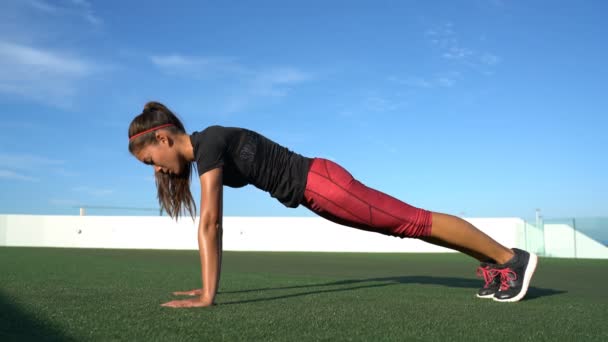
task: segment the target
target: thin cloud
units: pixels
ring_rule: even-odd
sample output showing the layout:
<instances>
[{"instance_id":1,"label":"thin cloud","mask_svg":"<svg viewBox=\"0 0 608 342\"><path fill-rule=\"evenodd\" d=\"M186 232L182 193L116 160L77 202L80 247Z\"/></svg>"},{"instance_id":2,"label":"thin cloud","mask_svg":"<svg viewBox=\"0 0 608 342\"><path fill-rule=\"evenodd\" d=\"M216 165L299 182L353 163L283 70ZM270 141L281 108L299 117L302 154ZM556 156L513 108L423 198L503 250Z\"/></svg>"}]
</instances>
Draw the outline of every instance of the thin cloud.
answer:
<instances>
[{"instance_id":1,"label":"thin cloud","mask_svg":"<svg viewBox=\"0 0 608 342\"><path fill-rule=\"evenodd\" d=\"M99 29L102 19L96 15L90 1L78 0L2 0L9 1L9 6L0 6L0 16L3 23L0 27L0 96L4 98L15 98L62 108L71 108L82 93L83 81L89 80L114 67L83 57L74 48L53 48L58 37L65 43L71 41L74 36L82 37L83 32Z\"/></svg>"},{"instance_id":2,"label":"thin cloud","mask_svg":"<svg viewBox=\"0 0 608 342\"><path fill-rule=\"evenodd\" d=\"M364 99L364 107L371 111L378 112L388 112L397 110L401 107L401 103L389 99L383 96L369 96Z\"/></svg>"},{"instance_id":3,"label":"thin cloud","mask_svg":"<svg viewBox=\"0 0 608 342\"><path fill-rule=\"evenodd\" d=\"M80 187L76 187L72 188L72 191L85 193L86 194L94 196L105 196L114 193L114 190L110 189L90 188L92 187L82 186L78 186Z\"/></svg>"},{"instance_id":4,"label":"thin cloud","mask_svg":"<svg viewBox=\"0 0 608 342\"><path fill-rule=\"evenodd\" d=\"M159 55L150 57L150 61L158 68L165 73L172 76L178 76L203 81L213 79L222 78L238 90L224 101L224 112L229 113L238 112L264 98L280 98L288 95L293 87L312 80L316 77L313 74L297 68L288 66L278 66L266 68L255 68L246 66L233 57L218 57L188 56L177 54Z\"/></svg>"},{"instance_id":5,"label":"thin cloud","mask_svg":"<svg viewBox=\"0 0 608 342\"><path fill-rule=\"evenodd\" d=\"M51 169L55 174L66 177L74 177L79 175L79 173L71 171L68 170L62 167L56 167L58 168L53 168Z\"/></svg>"},{"instance_id":6,"label":"thin cloud","mask_svg":"<svg viewBox=\"0 0 608 342\"><path fill-rule=\"evenodd\" d=\"M389 81L408 86L420 88L433 88L435 82L426 78L418 77L398 78L400 77L391 76L390 78L389 76Z\"/></svg>"},{"instance_id":7,"label":"thin cloud","mask_svg":"<svg viewBox=\"0 0 608 342\"><path fill-rule=\"evenodd\" d=\"M92 25L97 26L101 25L103 23L102 19L95 14L89 1L81 0L72 0L65 2L63 6L58 4L56 2L52 3L41 0L24 0L24 4L35 10L43 12L47 14L58 16L74 16L79 17Z\"/></svg>"},{"instance_id":8,"label":"thin cloud","mask_svg":"<svg viewBox=\"0 0 608 342\"><path fill-rule=\"evenodd\" d=\"M81 58L75 57L66 52L53 51L17 43L0 40L0 93L12 95L17 95L47 103L59 105L76 95L79 82L96 71L97 65Z\"/></svg>"},{"instance_id":9,"label":"thin cloud","mask_svg":"<svg viewBox=\"0 0 608 342\"><path fill-rule=\"evenodd\" d=\"M0 169L0 179L4 179L22 181L38 182L40 180L37 178L32 177L10 170Z\"/></svg>"},{"instance_id":10,"label":"thin cloud","mask_svg":"<svg viewBox=\"0 0 608 342\"><path fill-rule=\"evenodd\" d=\"M37 69L38 72L43 71L52 71L58 74L62 74L72 76L83 76L90 72L91 67L84 61L52 52L24 45L4 41L0 41L0 59L4 64L13 65L26 66L33 69Z\"/></svg>"},{"instance_id":11,"label":"thin cloud","mask_svg":"<svg viewBox=\"0 0 608 342\"><path fill-rule=\"evenodd\" d=\"M480 61L484 64L491 66L499 64L501 60L500 57L493 54L487 53L485 53L480 56Z\"/></svg>"},{"instance_id":12,"label":"thin cloud","mask_svg":"<svg viewBox=\"0 0 608 342\"><path fill-rule=\"evenodd\" d=\"M460 73L456 72L451 72L449 73L441 74L430 77L420 77L416 76L408 77L403 78L395 76L391 76L387 79L392 82L410 87L431 89L432 88L448 88L453 87L456 83L460 76Z\"/></svg>"},{"instance_id":13,"label":"thin cloud","mask_svg":"<svg viewBox=\"0 0 608 342\"><path fill-rule=\"evenodd\" d=\"M49 204L59 206L77 206L81 205L81 202L71 199L65 199L51 198L53 199L49 199Z\"/></svg>"},{"instance_id":14,"label":"thin cloud","mask_svg":"<svg viewBox=\"0 0 608 342\"><path fill-rule=\"evenodd\" d=\"M463 64L484 73L489 74L487 69L496 66L501 62L501 58L493 53L482 51L463 45L455 29L453 24L448 22L434 29L426 30L425 35L431 44L437 48L442 58L451 62Z\"/></svg>"},{"instance_id":15,"label":"thin cloud","mask_svg":"<svg viewBox=\"0 0 608 342\"><path fill-rule=\"evenodd\" d=\"M276 68L272 68L256 73L251 83L254 94L258 95L274 97L281 97L286 96L291 88L289 87L309 81L314 77L310 74L294 68L288 67L278 67Z\"/></svg>"},{"instance_id":16,"label":"thin cloud","mask_svg":"<svg viewBox=\"0 0 608 342\"><path fill-rule=\"evenodd\" d=\"M163 55L158 55L149 57L152 63L166 73L174 75L179 75L190 78L203 78L207 77L220 76L240 81L246 81L257 86L269 86L288 85L300 83L311 80L313 75L293 67L275 67L258 69L246 66L238 62L237 58L231 57L214 57L186 56L177 54Z\"/></svg>"},{"instance_id":17,"label":"thin cloud","mask_svg":"<svg viewBox=\"0 0 608 342\"><path fill-rule=\"evenodd\" d=\"M39 129L42 127L40 124L32 122L20 121L0 121L0 128L6 129L27 130L35 129Z\"/></svg>"},{"instance_id":18,"label":"thin cloud","mask_svg":"<svg viewBox=\"0 0 608 342\"><path fill-rule=\"evenodd\" d=\"M259 70L251 70L245 79L241 80L245 85L243 90L229 100L229 105L226 109L228 113L239 111L258 102L263 99L280 98L287 96L296 87L306 82L313 80L315 76L311 73L299 69L294 67L273 67Z\"/></svg>"},{"instance_id":19,"label":"thin cloud","mask_svg":"<svg viewBox=\"0 0 608 342\"><path fill-rule=\"evenodd\" d=\"M38 181L40 179L26 175L29 174L36 173L40 170L46 170L53 174L66 177L70 177L77 176L78 174L65 168L65 161L29 154L12 154L0 153L0 169L4 170L4 178L12 177L13 179L22 180Z\"/></svg>"},{"instance_id":20,"label":"thin cloud","mask_svg":"<svg viewBox=\"0 0 608 342\"><path fill-rule=\"evenodd\" d=\"M439 77L437 80L437 82L440 86L445 87L451 87L455 84L456 80L454 78L446 77Z\"/></svg>"},{"instance_id":21,"label":"thin cloud","mask_svg":"<svg viewBox=\"0 0 608 342\"><path fill-rule=\"evenodd\" d=\"M102 21L100 17L96 16L93 11L90 2L85 0L71 0L71 2L75 5L80 7L80 15L82 15L86 21L87 21L93 25L101 25Z\"/></svg>"},{"instance_id":22,"label":"thin cloud","mask_svg":"<svg viewBox=\"0 0 608 342\"><path fill-rule=\"evenodd\" d=\"M151 62L165 73L184 76L191 78L203 78L223 74L242 75L246 75L250 72L238 64L234 58L228 57L206 57L186 56L175 54L160 56L162 55L150 56Z\"/></svg>"},{"instance_id":23,"label":"thin cloud","mask_svg":"<svg viewBox=\"0 0 608 342\"><path fill-rule=\"evenodd\" d=\"M5 168L17 170L34 170L51 166L63 165L65 161L61 160L57 160L35 155L27 154L10 154L0 153L0 167Z\"/></svg>"},{"instance_id":24,"label":"thin cloud","mask_svg":"<svg viewBox=\"0 0 608 342\"><path fill-rule=\"evenodd\" d=\"M309 74L297 69L288 67L286 68L272 68L259 74L258 77L262 82L273 84L287 84L298 83L310 80L313 77Z\"/></svg>"},{"instance_id":25,"label":"thin cloud","mask_svg":"<svg viewBox=\"0 0 608 342\"><path fill-rule=\"evenodd\" d=\"M457 46L452 46L447 48L445 52L443 53L443 57L447 59L458 60L460 60L470 58L474 55L473 51L469 49Z\"/></svg>"},{"instance_id":26,"label":"thin cloud","mask_svg":"<svg viewBox=\"0 0 608 342\"><path fill-rule=\"evenodd\" d=\"M51 5L43 1L33 0L25 0L24 3L34 9L48 13L49 13L53 14L58 12L60 10L55 6Z\"/></svg>"},{"instance_id":27,"label":"thin cloud","mask_svg":"<svg viewBox=\"0 0 608 342\"><path fill-rule=\"evenodd\" d=\"M338 116L346 119L349 124L361 128L365 128L369 127L371 122L377 119L382 115L390 115L403 108L408 105L408 100L405 93L398 91L387 91L384 89L365 89L353 93L351 98L347 107L342 108L337 111ZM390 88L394 89L395 87Z\"/></svg>"}]
</instances>

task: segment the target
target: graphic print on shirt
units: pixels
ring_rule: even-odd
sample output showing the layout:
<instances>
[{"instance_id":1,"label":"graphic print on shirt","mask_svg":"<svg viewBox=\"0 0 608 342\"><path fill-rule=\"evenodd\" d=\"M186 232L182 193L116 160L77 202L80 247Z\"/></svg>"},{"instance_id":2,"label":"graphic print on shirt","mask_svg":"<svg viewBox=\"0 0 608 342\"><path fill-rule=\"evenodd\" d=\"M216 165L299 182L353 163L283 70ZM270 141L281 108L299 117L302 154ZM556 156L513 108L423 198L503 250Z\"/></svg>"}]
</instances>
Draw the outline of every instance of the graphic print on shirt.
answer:
<instances>
[{"instance_id":1,"label":"graphic print on shirt","mask_svg":"<svg viewBox=\"0 0 608 342\"><path fill-rule=\"evenodd\" d=\"M258 139L258 135L252 131L246 130L245 133L245 141L242 146L240 152L239 157L240 155L241 160L248 162L254 162L255 157L257 150Z\"/></svg>"}]
</instances>

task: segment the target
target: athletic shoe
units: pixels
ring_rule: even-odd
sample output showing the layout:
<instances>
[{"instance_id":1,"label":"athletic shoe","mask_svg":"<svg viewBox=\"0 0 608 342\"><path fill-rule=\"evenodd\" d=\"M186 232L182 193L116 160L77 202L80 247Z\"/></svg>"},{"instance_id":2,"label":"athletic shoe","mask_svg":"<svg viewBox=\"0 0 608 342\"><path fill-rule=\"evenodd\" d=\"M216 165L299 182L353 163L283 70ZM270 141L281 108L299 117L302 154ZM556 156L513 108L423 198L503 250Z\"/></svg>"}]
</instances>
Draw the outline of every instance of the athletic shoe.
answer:
<instances>
[{"instance_id":1,"label":"athletic shoe","mask_svg":"<svg viewBox=\"0 0 608 342\"><path fill-rule=\"evenodd\" d=\"M496 292L493 299L500 302L515 302L521 300L526 294L532 277L536 268L538 259L536 255L516 248L512 248L515 254L513 258L503 265L497 265L495 269L500 277L500 286L498 292Z\"/></svg>"},{"instance_id":2,"label":"athletic shoe","mask_svg":"<svg viewBox=\"0 0 608 342\"><path fill-rule=\"evenodd\" d=\"M491 263L481 262L481 263L477 270L477 276L484 278L485 284L482 288L480 288L477 294L477 298L493 298L496 292L498 292L500 285L500 278L499 274L495 269L496 264Z\"/></svg>"}]
</instances>

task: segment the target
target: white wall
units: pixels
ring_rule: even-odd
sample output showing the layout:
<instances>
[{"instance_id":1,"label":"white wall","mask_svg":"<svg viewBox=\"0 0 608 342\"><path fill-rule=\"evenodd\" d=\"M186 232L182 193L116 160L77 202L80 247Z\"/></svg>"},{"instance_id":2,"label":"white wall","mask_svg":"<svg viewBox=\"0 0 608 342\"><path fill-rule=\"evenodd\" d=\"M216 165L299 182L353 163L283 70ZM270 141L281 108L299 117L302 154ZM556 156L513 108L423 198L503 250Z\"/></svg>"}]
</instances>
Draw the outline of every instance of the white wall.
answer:
<instances>
[{"instance_id":1,"label":"white wall","mask_svg":"<svg viewBox=\"0 0 608 342\"><path fill-rule=\"evenodd\" d=\"M565 224L544 224L544 231L545 252L547 256L555 257L578 258L597 258L608 259L608 248L602 244L592 239L583 233L574 230L572 226Z\"/></svg>"},{"instance_id":2,"label":"white wall","mask_svg":"<svg viewBox=\"0 0 608 342\"><path fill-rule=\"evenodd\" d=\"M0 246L65 247L94 248L167 249L198 249L196 231L198 220L184 219L176 223L165 216L53 216L31 215L0 215ZM341 226L318 217L224 217L224 250L255 251L407 252L450 252L451 250L429 244L416 239L401 239ZM521 248L555 257L574 257L574 229L565 224L544 224L544 231L517 218L465 218L471 223L505 246ZM580 232L576 232L576 258L608 258L608 248Z\"/></svg>"},{"instance_id":3,"label":"white wall","mask_svg":"<svg viewBox=\"0 0 608 342\"><path fill-rule=\"evenodd\" d=\"M4 215L0 215L0 246L2 246L6 245L6 239L5 239L7 226L6 221L6 216Z\"/></svg>"},{"instance_id":4,"label":"white wall","mask_svg":"<svg viewBox=\"0 0 608 342\"><path fill-rule=\"evenodd\" d=\"M184 219L177 223L164 216L48 216L26 215L0 215L0 245L14 246L65 247L101 248L162 249L198 249L196 231L198 220ZM416 239L402 239L359 230L338 225L319 217L224 217L224 249L244 251L314 251L385 252L447 252L451 250L429 244ZM468 220L499 242L510 247L522 247L521 240L523 221L517 218L472 218Z\"/></svg>"}]
</instances>

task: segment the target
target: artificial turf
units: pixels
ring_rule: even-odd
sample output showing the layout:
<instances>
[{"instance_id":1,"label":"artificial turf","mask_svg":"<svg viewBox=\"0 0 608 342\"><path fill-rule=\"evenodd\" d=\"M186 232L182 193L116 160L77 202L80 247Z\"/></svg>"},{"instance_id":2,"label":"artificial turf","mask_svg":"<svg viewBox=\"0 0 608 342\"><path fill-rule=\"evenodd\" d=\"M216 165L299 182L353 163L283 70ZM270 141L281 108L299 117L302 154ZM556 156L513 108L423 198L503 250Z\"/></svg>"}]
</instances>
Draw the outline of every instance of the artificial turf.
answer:
<instances>
[{"instance_id":1,"label":"artificial turf","mask_svg":"<svg viewBox=\"0 0 608 342\"><path fill-rule=\"evenodd\" d=\"M603 289L608 280L608 260L541 259L526 300L516 303L500 303L474 296L481 283L475 276L476 262L461 254L408 254L224 252L222 278L216 306L208 308L176 309L161 307L161 303L177 298L170 292L200 287L200 270L197 251L59 249L0 247L0 340L86 340L161 341L180 340L303 341L307 340L414 341L608 341L608 293Z\"/></svg>"}]
</instances>

